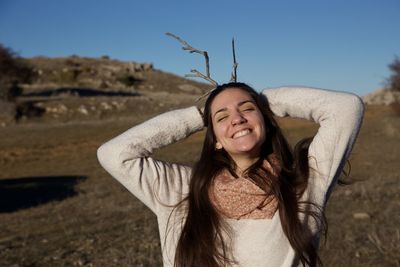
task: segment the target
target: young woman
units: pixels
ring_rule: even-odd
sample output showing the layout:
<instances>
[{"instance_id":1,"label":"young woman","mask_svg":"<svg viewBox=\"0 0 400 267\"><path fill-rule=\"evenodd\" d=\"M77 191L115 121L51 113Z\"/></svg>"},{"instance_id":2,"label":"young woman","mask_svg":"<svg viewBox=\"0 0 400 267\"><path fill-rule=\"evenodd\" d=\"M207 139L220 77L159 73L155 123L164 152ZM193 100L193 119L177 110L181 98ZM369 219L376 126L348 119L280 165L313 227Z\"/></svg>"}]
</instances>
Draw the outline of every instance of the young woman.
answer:
<instances>
[{"instance_id":1,"label":"young woman","mask_svg":"<svg viewBox=\"0 0 400 267\"><path fill-rule=\"evenodd\" d=\"M104 168L156 214L159 226L164 266L315 266L320 264L318 253L318 240L324 225L323 210L332 188L339 176L353 146L361 124L363 113L363 104L359 97L352 94L305 87L287 87L267 89L260 94L244 83L228 83L217 87L209 96L204 107L204 115L195 107L167 112L130 129L104 144L98 150L98 158ZM150 157L154 150L183 139L205 126L207 130L200 158L194 168L155 160ZM313 139L302 139L292 152L273 116L287 116L312 120L321 126Z\"/></svg>"}]
</instances>

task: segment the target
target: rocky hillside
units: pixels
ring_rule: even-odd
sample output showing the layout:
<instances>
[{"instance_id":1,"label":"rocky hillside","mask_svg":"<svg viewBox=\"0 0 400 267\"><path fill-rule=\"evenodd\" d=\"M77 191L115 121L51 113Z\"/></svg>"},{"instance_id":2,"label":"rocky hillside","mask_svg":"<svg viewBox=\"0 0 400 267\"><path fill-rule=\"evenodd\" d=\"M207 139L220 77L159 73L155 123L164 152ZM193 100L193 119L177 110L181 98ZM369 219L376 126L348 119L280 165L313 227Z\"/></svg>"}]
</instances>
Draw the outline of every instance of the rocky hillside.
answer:
<instances>
[{"instance_id":1,"label":"rocky hillside","mask_svg":"<svg viewBox=\"0 0 400 267\"><path fill-rule=\"evenodd\" d=\"M195 104L195 100L211 87L207 84L194 81L155 69L151 63L126 62L103 57L99 59L74 56L63 58L37 57L26 59L27 63L32 67L34 73L33 78L29 84L20 84L23 93L17 97L16 102L0 102L0 126L5 126L16 123L35 122L59 122L100 120L130 116L145 116L171 109Z\"/></svg>"},{"instance_id":2,"label":"rocky hillside","mask_svg":"<svg viewBox=\"0 0 400 267\"><path fill-rule=\"evenodd\" d=\"M127 92L150 91L159 91L175 93L192 93L199 94L204 91L207 85L189 80L154 69L152 63L141 63L130 61L129 62L110 59L106 56L99 58L91 58L73 56L62 58L34 57L26 60L34 68L35 78L32 83L23 85L24 94L28 94L46 90L51 90L63 88L87 88L105 91L122 91Z\"/></svg>"},{"instance_id":3,"label":"rocky hillside","mask_svg":"<svg viewBox=\"0 0 400 267\"><path fill-rule=\"evenodd\" d=\"M400 104L400 92L384 88L381 88L371 93L364 97L363 98L363 99L366 104L373 105L383 105Z\"/></svg>"}]
</instances>

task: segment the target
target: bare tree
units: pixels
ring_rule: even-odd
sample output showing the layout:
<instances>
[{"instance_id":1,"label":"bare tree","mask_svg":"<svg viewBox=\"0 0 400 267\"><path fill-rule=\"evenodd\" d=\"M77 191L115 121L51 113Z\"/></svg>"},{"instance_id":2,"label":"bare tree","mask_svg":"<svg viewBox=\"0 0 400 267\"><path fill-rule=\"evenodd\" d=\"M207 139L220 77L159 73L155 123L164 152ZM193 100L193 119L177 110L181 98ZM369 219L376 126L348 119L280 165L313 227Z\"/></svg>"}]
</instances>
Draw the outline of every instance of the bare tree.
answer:
<instances>
[{"instance_id":1,"label":"bare tree","mask_svg":"<svg viewBox=\"0 0 400 267\"><path fill-rule=\"evenodd\" d=\"M0 43L0 99L10 101L21 92L21 88L17 85L21 83L28 82L32 77L32 68L30 67L19 57L10 49L5 47Z\"/></svg>"},{"instance_id":2,"label":"bare tree","mask_svg":"<svg viewBox=\"0 0 400 267\"><path fill-rule=\"evenodd\" d=\"M391 90L398 91L400 92L400 59L396 55L394 61L390 64L388 66L392 73L390 77L388 79L388 83Z\"/></svg>"}]
</instances>

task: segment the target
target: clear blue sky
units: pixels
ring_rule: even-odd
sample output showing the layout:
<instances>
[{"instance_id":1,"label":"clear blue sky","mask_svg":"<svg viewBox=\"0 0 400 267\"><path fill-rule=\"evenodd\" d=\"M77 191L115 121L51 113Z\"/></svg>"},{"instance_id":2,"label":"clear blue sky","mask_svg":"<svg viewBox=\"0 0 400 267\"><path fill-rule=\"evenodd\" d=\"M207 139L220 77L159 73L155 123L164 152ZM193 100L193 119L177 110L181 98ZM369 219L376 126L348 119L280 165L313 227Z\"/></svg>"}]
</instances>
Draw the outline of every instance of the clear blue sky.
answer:
<instances>
[{"instance_id":1,"label":"clear blue sky","mask_svg":"<svg viewBox=\"0 0 400 267\"><path fill-rule=\"evenodd\" d=\"M24 57L43 55L53 57L76 55L94 57L105 55L118 59L153 63L155 68L183 76L192 68L205 69L202 56L182 51L178 42L164 35L168 31L175 33L197 48L207 50L210 56L212 77L220 83L229 81L232 64L230 42L234 35L236 42L239 80L253 85L256 89L284 85L303 85L354 92L363 96L381 86L390 73L387 67L396 55L400 56L400 0L292 0L257 1L215 0L180 1L168 0L114 1L88 0L0 0L0 43L11 48Z\"/></svg>"}]
</instances>

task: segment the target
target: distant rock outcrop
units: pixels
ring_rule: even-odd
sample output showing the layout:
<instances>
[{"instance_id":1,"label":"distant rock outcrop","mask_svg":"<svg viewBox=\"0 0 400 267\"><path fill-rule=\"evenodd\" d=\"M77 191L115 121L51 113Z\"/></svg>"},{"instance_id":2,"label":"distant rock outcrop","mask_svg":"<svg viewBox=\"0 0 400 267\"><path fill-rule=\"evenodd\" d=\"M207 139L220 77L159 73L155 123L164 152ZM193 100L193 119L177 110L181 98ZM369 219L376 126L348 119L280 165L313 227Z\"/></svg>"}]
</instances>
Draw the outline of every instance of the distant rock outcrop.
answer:
<instances>
[{"instance_id":1,"label":"distant rock outcrop","mask_svg":"<svg viewBox=\"0 0 400 267\"><path fill-rule=\"evenodd\" d=\"M381 88L371 93L364 97L363 98L364 103L371 105L389 105L397 103L400 103L400 92L384 88Z\"/></svg>"},{"instance_id":2,"label":"distant rock outcrop","mask_svg":"<svg viewBox=\"0 0 400 267\"><path fill-rule=\"evenodd\" d=\"M36 75L36 79L31 86L25 86L28 92L30 87L54 88L70 86L79 87L85 87L97 89L117 88L120 89L126 88L131 89L141 83L146 73L153 71L153 64L149 63L126 62L122 61L109 59L108 57L102 57L101 59L73 56L65 58L36 57L28 59L28 62L34 67L34 71Z\"/></svg>"},{"instance_id":3,"label":"distant rock outcrop","mask_svg":"<svg viewBox=\"0 0 400 267\"><path fill-rule=\"evenodd\" d=\"M77 96L83 96L79 93L87 93L95 96L101 93L126 93L137 96L144 92L165 92L202 95L210 86L204 83L186 79L173 74L154 69L153 63L142 63L131 61L124 61L111 59L107 56L96 58L80 57L75 55L69 57L51 58L42 56L26 59L33 70L34 76L30 82L25 84L21 84L22 90L24 96L38 96L53 92L56 94L64 93L64 97ZM113 96L107 95L101 94L105 96Z\"/></svg>"}]
</instances>

